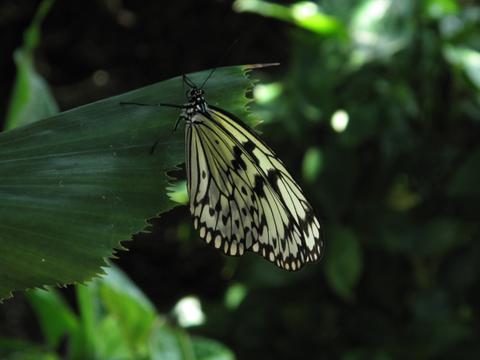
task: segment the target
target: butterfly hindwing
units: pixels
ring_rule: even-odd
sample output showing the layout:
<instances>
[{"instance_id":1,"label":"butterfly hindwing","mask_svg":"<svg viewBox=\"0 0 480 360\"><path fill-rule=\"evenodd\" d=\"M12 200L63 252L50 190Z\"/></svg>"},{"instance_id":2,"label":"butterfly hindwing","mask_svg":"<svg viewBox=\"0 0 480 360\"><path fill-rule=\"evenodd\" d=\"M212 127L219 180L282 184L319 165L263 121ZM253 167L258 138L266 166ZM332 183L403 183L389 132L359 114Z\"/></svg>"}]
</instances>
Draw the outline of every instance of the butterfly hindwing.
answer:
<instances>
[{"instance_id":1,"label":"butterfly hindwing","mask_svg":"<svg viewBox=\"0 0 480 360\"><path fill-rule=\"evenodd\" d=\"M320 225L302 191L270 148L249 129L232 115L219 108L209 106L207 112L197 112L187 125L186 140L188 190L190 198L190 210L194 219L194 225L199 231L200 237L228 255L242 255L245 250L256 252L277 265L288 270L297 270L307 262L317 260L322 253L323 243L320 233Z\"/></svg>"}]
</instances>

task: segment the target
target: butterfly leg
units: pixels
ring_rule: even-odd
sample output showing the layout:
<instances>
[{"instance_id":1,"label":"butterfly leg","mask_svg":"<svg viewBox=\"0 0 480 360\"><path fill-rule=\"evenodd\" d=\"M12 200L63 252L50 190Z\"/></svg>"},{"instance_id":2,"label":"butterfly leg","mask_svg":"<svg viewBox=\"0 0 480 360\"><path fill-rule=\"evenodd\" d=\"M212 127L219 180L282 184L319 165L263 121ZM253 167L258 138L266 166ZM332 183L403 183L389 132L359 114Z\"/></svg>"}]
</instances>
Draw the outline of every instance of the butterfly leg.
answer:
<instances>
[{"instance_id":1,"label":"butterfly leg","mask_svg":"<svg viewBox=\"0 0 480 360\"><path fill-rule=\"evenodd\" d=\"M120 105L134 105L139 106L158 107L171 107L175 108L184 109L188 106L184 105L172 104L164 103L156 103L152 104L135 102L122 102L124 101L120 102Z\"/></svg>"},{"instance_id":2,"label":"butterfly leg","mask_svg":"<svg viewBox=\"0 0 480 360\"><path fill-rule=\"evenodd\" d=\"M176 123L175 124L175 128L174 126L173 132L175 132L176 131L181 120L183 120L187 121L188 120L188 116L184 115L180 115L177 119Z\"/></svg>"},{"instance_id":3,"label":"butterfly leg","mask_svg":"<svg viewBox=\"0 0 480 360\"><path fill-rule=\"evenodd\" d=\"M174 132L176 131L181 120L185 120L189 119L185 116L181 116L183 115L179 116L177 120L174 128L172 132ZM157 139L152 146L150 150L150 154L154 154L155 149L158 144L160 140L161 139Z\"/></svg>"},{"instance_id":4,"label":"butterfly leg","mask_svg":"<svg viewBox=\"0 0 480 360\"><path fill-rule=\"evenodd\" d=\"M158 144L160 140L161 139L157 139L152 146L149 153L151 154L149 155L153 155L156 147Z\"/></svg>"}]
</instances>

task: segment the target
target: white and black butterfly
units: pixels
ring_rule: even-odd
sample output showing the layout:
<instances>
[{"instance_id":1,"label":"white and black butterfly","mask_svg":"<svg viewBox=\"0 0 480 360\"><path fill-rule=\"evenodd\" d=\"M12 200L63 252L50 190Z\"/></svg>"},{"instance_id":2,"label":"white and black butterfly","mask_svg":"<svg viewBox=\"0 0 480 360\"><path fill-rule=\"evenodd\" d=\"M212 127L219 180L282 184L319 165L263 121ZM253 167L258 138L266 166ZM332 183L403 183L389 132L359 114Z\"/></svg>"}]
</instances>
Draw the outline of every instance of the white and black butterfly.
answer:
<instances>
[{"instance_id":1,"label":"white and black butterfly","mask_svg":"<svg viewBox=\"0 0 480 360\"><path fill-rule=\"evenodd\" d=\"M227 255L236 256L242 255L246 251L251 251L259 254L269 261L286 270L298 270L306 263L321 258L324 245L321 226L303 192L271 149L250 129L232 114L222 109L208 104L205 100L203 86L198 87L184 75L184 80L189 87L186 94L188 101L182 105L158 104L165 106L174 106L182 109L175 128L182 119L186 124L186 169L190 211L193 217L195 228L199 230L200 237Z\"/></svg>"}]
</instances>

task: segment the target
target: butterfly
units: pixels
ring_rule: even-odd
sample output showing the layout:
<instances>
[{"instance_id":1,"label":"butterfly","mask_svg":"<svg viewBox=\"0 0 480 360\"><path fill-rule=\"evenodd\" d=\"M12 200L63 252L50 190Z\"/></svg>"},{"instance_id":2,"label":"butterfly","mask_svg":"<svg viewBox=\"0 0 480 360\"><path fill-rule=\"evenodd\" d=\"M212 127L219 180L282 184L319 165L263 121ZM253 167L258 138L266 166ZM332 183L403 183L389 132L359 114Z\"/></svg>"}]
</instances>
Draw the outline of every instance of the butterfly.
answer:
<instances>
[{"instance_id":1,"label":"butterfly","mask_svg":"<svg viewBox=\"0 0 480 360\"><path fill-rule=\"evenodd\" d=\"M181 112L175 125L175 130L181 120L185 121L185 141L187 188L189 196L189 207L194 226L206 242L230 256L239 256L249 251L259 254L269 261L284 269L292 271L300 269L306 263L317 260L322 256L324 247L321 225L300 187L288 172L282 162L268 146L246 125L235 116L224 109L208 104L203 88L213 70L199 88L187 77L182 78L189 88L186 93L187 102L183 105L161 104L157 105L180 108Z\"/></svg>"}]
</instances>

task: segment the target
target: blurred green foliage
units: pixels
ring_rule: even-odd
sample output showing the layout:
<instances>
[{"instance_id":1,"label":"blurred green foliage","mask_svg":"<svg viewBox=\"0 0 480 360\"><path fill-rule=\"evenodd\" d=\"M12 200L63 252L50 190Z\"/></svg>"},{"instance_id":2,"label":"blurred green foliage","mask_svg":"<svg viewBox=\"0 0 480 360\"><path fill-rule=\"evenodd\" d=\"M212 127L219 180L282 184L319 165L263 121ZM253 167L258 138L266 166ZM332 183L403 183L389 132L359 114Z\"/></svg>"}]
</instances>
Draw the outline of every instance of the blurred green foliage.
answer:
<instances>
[{"instance_id":1,"label":"blurred green foliage","mask_svg":"<svg viewBox=\"0 0 480 360\"><path fill-rule=\"evenodd\" d=\"M46 343L41 346L33 343L23 342L14 339L0 338L0 358L6 360L49 359L122 359L129 360L151 359L228 360L234 359L233 353L224 346L212 340L191 336L182 328L173 324L168 318L157 313L149 299L114 265L106 269L106 275L89 283L88 285L75 285L78 315L56 289L42 290L32 290L27 293L29 301L33 307Z\"/></svg>"},{"instance_id":2,"label":"blurred green foliage","mask_svg":"<svg viewBox=\"0 0 480 360\"><path fill-rule=\"evenodd\" d=\"M478 340L480 267L473 265L480 263L479 191L480 175L480 7L472 2L458 2L453 0L403 1L386 0L295 2L284 5L256 0L237 0L233 8L289 22L291 57L284 75L261 87L255 94L258 100L256 109L266 121L262 132L295 174L303 174L304 189L323 219L327 243L323 266L310 266L299 276L285 275L275 283L270 280L275 270L257 266L239 271L248 295L233 314L229 324L219 324L219 330L208 328L209 334L219 334L238 326L238 332L227 341L240 349L239 356L294 358L304 351L312 358L373 359L476 358L480 353ZM325 16L337 26L318 32ZM292 19L300 14L310 21L318 21L318 27ZM240 335L253 328L258 339L246 338Z\"/></svg>"}]
</instances>

